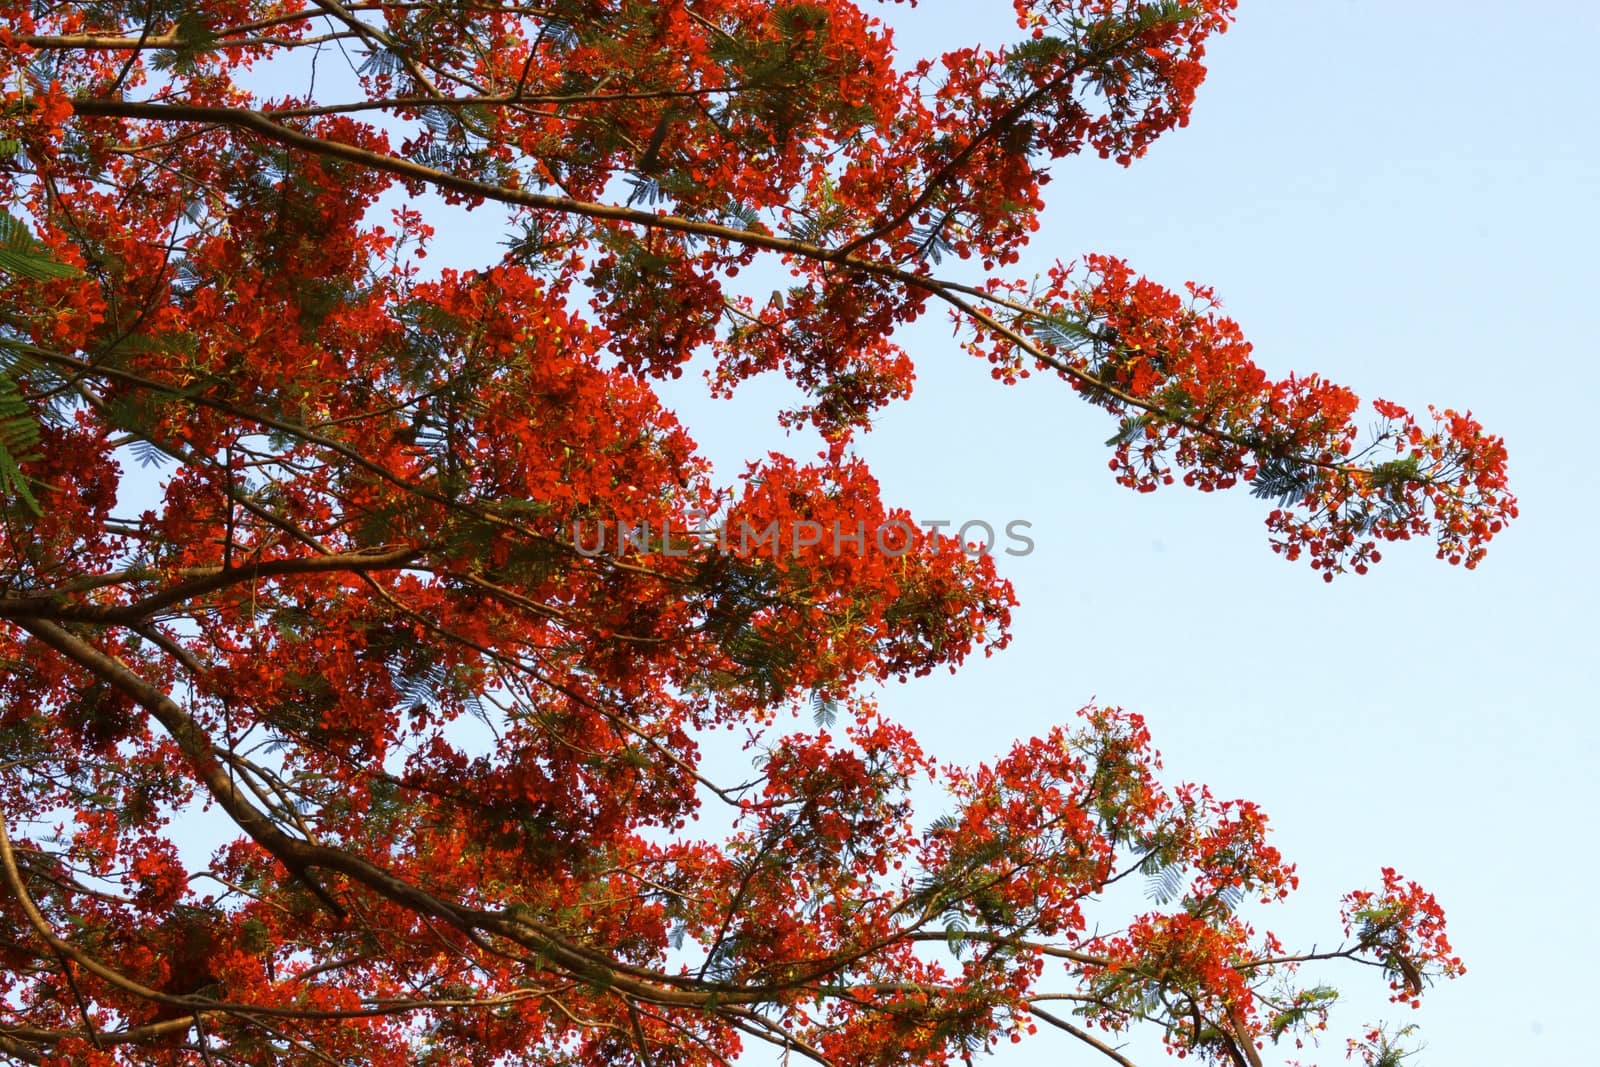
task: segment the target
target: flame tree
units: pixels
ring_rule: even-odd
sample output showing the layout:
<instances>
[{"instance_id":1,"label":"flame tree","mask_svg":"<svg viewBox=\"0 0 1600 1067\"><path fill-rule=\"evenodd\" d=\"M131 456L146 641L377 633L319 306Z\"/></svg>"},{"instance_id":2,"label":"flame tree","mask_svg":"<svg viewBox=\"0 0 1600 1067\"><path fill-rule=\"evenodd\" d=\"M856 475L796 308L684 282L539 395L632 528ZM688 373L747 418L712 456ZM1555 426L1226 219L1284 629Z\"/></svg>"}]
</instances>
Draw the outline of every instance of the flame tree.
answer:
<instances>
[{"instance_id":1,"label":"flame tree","mask_svg":"<svg viewBox=\"0 0 1600 1067\"><path fill-rule=\"evenodd\" d=\"M1421 418L1380 399L1371 435L1357 433L1358 398L1318 376L1270 380L1205 286L1169 292L1113 258L1091 256L1030 279L1007 274L1036 227L1051 161L1086 152L1127 163L1189 116L1207 38L1227 28L1233 1L1016 0L1017 42L896 67L889 31L851 1L242 0L4 3L0 35L0 663L0 1057L38 1064L727 1064L751 1047L832 1065L948 1063L1042 1028L1121 1064L1117 1032L1153 1027L1175 1052L1242 1067L1321 1028L1335 992L1304 969L1343 959L1379 969L1400 1001L1458 970L1435 899L1394 872L1346 899L1339 948L1298 954L1243 919L1239 904L1281 899L1296 883L1255 805L1162 781L1139 717L1098 705L987 765L944 768L860 693L874 681L922 674L1005 645L1013 592L991 565L884 500L850 442L913 383L896 329L942 308L999 381L1043 374L1112 416L1113 475L1129 488L1246 486L1268 501L1271 548L1332 576L1370 567L1386 542L1428 536L1446 560L1471 566L1514 510L1501 441L1456 411ZM654 388L693 360L718 395L757 375L785 375L802 399L781 420L817 431L828 447L806 460L775 454L721 485ZM505 214L508 242L477 270L419 271L436 199ZM725 726L749 731L758 777L719 784L703 769L696 739ZM177 830L202 806L237 830L209 859L181 853ZM1105 887L1141 874L1157 889L1149 911L1104 913ZM705 516L771 536L731 547L685 533ZM159 490L118 504L127 462L161 466ZM599 552L576 542L584 522L646 532ZM914 819L908 790L930 780L949 797L938 819ZM940 278L939 264L982 263L981 285ZM775 265L792 283L767 295L750 281ZM1401 1054L1376 1032L1369 1061Z\"/></svg>"}]
</instances>

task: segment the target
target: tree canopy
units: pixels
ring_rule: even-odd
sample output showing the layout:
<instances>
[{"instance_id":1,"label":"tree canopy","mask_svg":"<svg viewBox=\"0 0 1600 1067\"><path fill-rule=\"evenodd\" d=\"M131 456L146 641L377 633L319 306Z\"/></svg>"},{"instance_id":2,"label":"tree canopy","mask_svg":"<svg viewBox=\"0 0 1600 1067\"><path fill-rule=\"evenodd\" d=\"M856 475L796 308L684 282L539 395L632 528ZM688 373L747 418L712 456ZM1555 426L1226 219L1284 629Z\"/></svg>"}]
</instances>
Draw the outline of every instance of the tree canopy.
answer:
<instances>
[{"instance_id":1,"label":"tree canopy","mask_svg":"<svg viewBox=\"0 0 1600 1067\"><path fill-rule=\"evenodd\" d=\"M0 1058L39 1064L733 1064L745 1049L833 1065L954 1063L1041 1029L1119 1064L1118 1032L1153 1027L1176 1053L1243 1067L1319 1033L1336 994L1318 968L1353 961L1379 970L1402 1003L1460 969L1434 897L1393 870L1345 899L1338 947L1296 952L1244 915L1296 886L1257 806L1162 779L1141 717L1100 705L978 767L942 766L863 692L1005 647L1015 597L993 561L886 500L852 444L914 381L897 329L942 310L999 383L1039 376L1109 414L1111 474L1130 489L1246 487L1264 503L1270 548L1333 577L1370 568L1389 542L1428 537L1442 559L1472 567L1515 510L1502 443L1467 414L1370 402L1317 375L1271 379L1205 285L1174 292L1099 254L1017 277L1055 160L1088 153L1126 164L1189 117L1208 39L1228 28L1234 1L1016 0L1014 43L904 62L881 22L850 0L547 0L0 2L0 767ZM779 418L827 443L816 456L770 455L725 485L656 389L689 367L719 396L758 376L783 375L802 398ZM432 204L501 212L507 240L473 269L424 270ZM721 781L700 755L708 730L747 735L754 776ZM234 838L207 858L179 847L202 808ZM1116 913L1107 888L1142 878L1148 907ZM1375 1030L1361 1048L1370 1063L1398 1062L1389 1034ZM943 790L945 810L914 815L912 789ZM139 495L126 476L142 465L162 478Z\"/></svg>"}]
</instances>

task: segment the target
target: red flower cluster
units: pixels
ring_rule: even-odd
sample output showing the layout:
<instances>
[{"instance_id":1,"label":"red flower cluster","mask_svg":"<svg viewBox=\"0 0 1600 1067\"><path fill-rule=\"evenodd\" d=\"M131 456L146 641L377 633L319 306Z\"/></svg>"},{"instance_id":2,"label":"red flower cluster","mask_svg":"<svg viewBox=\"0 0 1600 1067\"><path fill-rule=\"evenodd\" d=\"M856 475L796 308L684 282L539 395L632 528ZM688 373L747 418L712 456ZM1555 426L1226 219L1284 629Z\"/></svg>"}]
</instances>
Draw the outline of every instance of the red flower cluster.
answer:
<instances>
[{"instance_id":1,"label":"red flower cluster","mask_svg":"<svg viewBox=\"0 0 1600 1067\"><path fill-rule=\"evenodd\" d=\"M1347 934L1356 937L1359 951L1380 962L1390 979L1393 1000L1419 1006L1424 984L1439 976L1453 978L1466 972L1461 960L1454 955L1446 934L1444 913L1434 896L1412 881L1403 880L1392 867L1382 869L1383 887L1377 892L1358 890L1346 895L1342 912Z\"/></svg>"},{"instance_id":2,"label":"red flower cluster","mask_svg":"<svg viewBox=\"0 0 1600 1067\"><path fill-rule=\"evenodd\" d=\"M1030 293L1026 284L992 285L985 294L1008 323L1003 333L981 332L967 347L993 363L995 376L1011 382L1028 375L1031 364L1054 369L1088 400L1121 417L1109 466L1121 484L1145 493L1181 480L1206 492L1248 482L1255 494L1278 502L1267 518L1273 549L1293 560L1305 555L1327 580L1348 569L1361 574L1381 558L1378 543L1431 535L1442 560L1473 567L1485 556L1487 542L1517 513L1516 499L1507 489L1507 455L1502 439L1487 434L1469 415L1433 411L1436 426L1426 432L1401 405L1379 399L1371 405L1379 420L1367 441L1359 441L1360 400L1353 392L1314 375L1271 380L1251 359L1251 347L1234 321L1220 315L1214 290L1190 282L1182 296L1136 274L1120 259L1089 255L1082 272L1058 263L1041 289Z\"/></svg>"}]
</instances>

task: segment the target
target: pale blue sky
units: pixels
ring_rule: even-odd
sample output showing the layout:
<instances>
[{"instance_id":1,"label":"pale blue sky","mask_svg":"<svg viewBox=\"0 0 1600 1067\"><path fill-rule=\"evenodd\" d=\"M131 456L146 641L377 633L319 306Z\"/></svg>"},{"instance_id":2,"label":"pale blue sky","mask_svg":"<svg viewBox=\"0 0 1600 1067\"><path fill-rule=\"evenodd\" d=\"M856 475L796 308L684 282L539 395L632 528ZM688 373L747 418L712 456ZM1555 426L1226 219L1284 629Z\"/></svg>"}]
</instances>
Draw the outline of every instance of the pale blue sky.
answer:
<instances>
[{"instance_id":1,"label":"pale blue sky","mask_svg":"<svg viewBox=\"0 0 1600 1067\"><path fill-rule=\"evenodd\" d=\"M1001 562L1022 599L1008 652L882 695L941 758L973 762L1047 729L1092 697L1146 714L1173 780L1192 779L1263 804L1303 882L1293 901L1255 916L1291 943L1336 941L1338 898L1392 864L1439 895L1469 975L1432 991L1419 1013L1386 1005L1377 973L1350 967L1327 975L1351 993L1314 1063L1344 1063L1342 1038L1379 1016L1424 1025L1430 1067L1594 1063L1589 987L1600 945L1595 905L1596 703L1593 546L1600 519L1589 455L1600 399L1595 340L1599 93L1593 73L1600 7L1584 2L1246 0L1234 30L1215 42L1193 121L1128 170L1088 158L1060 166L1027 272L1092 250L1121 255L1164 284L1212 283L1272 374L1318 371L1368 397L1469 409L1508 442L1523 512L1476 573L1444 566L1425 543L1395 546L1372 574L1326 585L1305 565L1284 563L1266 548L1263 505L1240 490L1208 497L1176 488L1141 497L1114 486L1105 467L1110 421L1051 379L1004 389L951 342L948 323L936 318L905 336L920 364L917 396L887 412L863 445L892 501L927 519L1030 520L1034 554ZM808 455L810 442L780 437L760 385L728 404L705 401L687 379L668 394L725 475L774 446ZM1009 4L927 0L915 9L886 8L911 55L1006 31ZM434 261L479 266L496 255L499 230L486 211L441 229ZM1047 1034L995 1057L1002 1067L1097 1062L1098 1055Z\"/></svg>"},{"instance_id":2,"label":"pale blue sky","mask_svg":"<svg viewBox=\"0 0 1600 1067\"><path fill-rule=\"evenodd\" d=\"M1259 923L1294 940L1336 940L1338 898L1392 864L1439 895L1469 974L1432 990L1419 1012L1387 1005L1376 973L1351 967L1328 974L1350 993L1314 1063L1344 1063L1342 1038L1375 1017L1422 1023L1429 1048L1414 1062L1439 1067L1595 1063L1590 994L1600 931L1595 915L1597 764L1594 544L1600 521L1590 457L1600 395L1595 328L1600 161L1595 53L1600 6L1584 3L1245 1L1234 29L1214 43L1192 125L1170 135L1128 171L1093 159L1060 166L1027 271L1092 250L1118 254L1166 285L1193 279L1215 285L1269 372L1318 371L1368 396L1469 409L1508 442L1522 514L1475 573L1445 566L1424 543L1395 546L1372 574L1326 585L1307 566L1282 562L1266 548L1263 504L1244 493L1135 495L1113 485L1104 466L1110 422L1053 380L998 387L937 320L907 336L920 360L917 396L885 414L864 446L890 497L925 518L1028 518L1039 546L1030 557L1001 563L1021 596L1013 647L994 659L885 693L885 702L945 758L973 761L1046 729L1093 696L1146 714L1173 779L1194 779L1265 805L1281 849L1301 866L1302 888L1289 905L1259 912ZM726 471L778 441L756 394L720 407L685 401L684 418ZM904 51L922 53L1003 26L1009 5L938 0L891 13ZM1047 1035L996 1056L999 1065L1094 1063L1098 1055Z\"/></svg>"}]
</instances>

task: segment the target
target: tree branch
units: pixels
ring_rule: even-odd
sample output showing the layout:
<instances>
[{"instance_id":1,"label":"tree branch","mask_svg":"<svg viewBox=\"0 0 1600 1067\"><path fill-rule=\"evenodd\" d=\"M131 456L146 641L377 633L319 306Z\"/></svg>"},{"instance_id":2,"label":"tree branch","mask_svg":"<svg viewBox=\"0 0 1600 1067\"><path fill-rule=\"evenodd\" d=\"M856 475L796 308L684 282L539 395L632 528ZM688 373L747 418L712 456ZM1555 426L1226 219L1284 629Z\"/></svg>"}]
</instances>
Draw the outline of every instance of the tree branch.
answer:
<instances>
[{"instance_id":1,"label":"tree branch","mask_svg":"<svg viewBox=\"0 0 1600 1067\"><path fill-rule=\"evenodd\" d=\"M62 621L138 625L164 609L240 583L274 577L335 572L361 573L402 568L422 557L424 549L410 546L400 549L375 549L317 557L269 560L240 566L189 568L192 579L135 602L119 606L63 605L61 591L0 596L0 619L50 618Z\"/></svg>"},{"instance_id":2,"label":"tree branch","mask_svg":"<svg viewBox=\"0 0 1600 1067\"><path fill-rule=\"evenodd\" d=\"M1124 1056L1114 1048L1100 1040L1091 1034L1068 1021L1034 1004L1030 1004L1029 1009L1032 1014L1049 1024L1076 1038L1107 1057L1122 1067L1138 1067L1135 1063Z\"/></svg>"}]
</instances>

